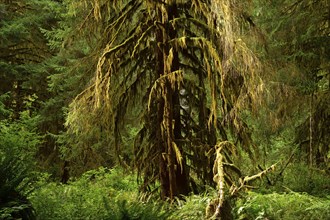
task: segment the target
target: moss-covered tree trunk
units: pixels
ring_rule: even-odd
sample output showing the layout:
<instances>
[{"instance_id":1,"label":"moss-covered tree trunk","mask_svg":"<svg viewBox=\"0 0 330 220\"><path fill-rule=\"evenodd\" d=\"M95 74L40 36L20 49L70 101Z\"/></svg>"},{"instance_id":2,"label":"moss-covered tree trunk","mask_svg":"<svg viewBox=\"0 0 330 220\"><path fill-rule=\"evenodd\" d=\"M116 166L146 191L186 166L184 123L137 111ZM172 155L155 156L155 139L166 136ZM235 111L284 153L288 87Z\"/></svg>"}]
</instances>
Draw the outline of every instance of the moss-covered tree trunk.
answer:
<instances>
[{"instance_id":1,"label":"moss-covered tree trunk","mask_svg":"<svg viewBox=\"0 0 330 220\"><path fill-rule=\"evenodd\" d=\"M162 198L170 198L172 199L177 196L186 195L189 191L189 186L184 161L179 162L178 158L177 151L183 152L181 147L178 141L181 137L181 129L180 108L178 88L177 86L173 87L172 83L166 78L163 89L163 99L162 103L158 105L158 114L159 129L161 138L156 138L160 140L159 147L161 151L159 164L161 191ZM176 37L176 33L172 26L168 24L168 19L174 19L177 15L177 6L173 4L163 8L164 11L158 10L162 24L165 29L159 29L157 35L157 42L163 42L163 47L157 49L157 59L158 77L161 77L172 72L179 70L179 59L178 52L169 47L168 41ZM172 62L169 66L168 62Z\"/></svg>"}]
</instances>

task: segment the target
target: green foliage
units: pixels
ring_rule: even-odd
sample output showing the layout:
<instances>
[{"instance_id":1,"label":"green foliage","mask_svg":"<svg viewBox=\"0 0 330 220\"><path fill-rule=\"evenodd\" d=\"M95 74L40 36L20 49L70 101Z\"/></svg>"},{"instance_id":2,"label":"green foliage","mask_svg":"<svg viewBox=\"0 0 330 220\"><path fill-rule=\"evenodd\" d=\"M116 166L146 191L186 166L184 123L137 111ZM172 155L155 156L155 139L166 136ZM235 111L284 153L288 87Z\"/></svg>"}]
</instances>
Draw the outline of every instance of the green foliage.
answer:
<instances>
[{"instance_id":1,"label":"green foliage","mask_svg":"<svg viewBox=\"0 0 330 220\"><path fill-rule=\"evenodd\" d=\"M164 207L166 207L166 205L162 205L162 203L152 202L145 202L134 199L133 200L133 201L122 200L116 201L113 205L113 202L111 206L107 205L106 205L108 213L105 217L104 219L113 220L132 219L136 219L147 220L152 219L159 220L168 219L172 212Z\"/></svg>"},{"instance_id":2,"label":"green foliage","mask_svg":"<svg viewBox=\"0 0 330 220\"><path fill-rule=\"evenodd\" d=\"M275 72L274 76L270 77L269 84L273 84L273 88L275 96L270 96L275 100L274 107L270 108L270 112L275 112L277 116L272 124L283 124L287 127L294 125L296 131L296 143L300 145L301 150L308 154L308 160L306 160L309 164L322 169L329 166L329 160L327 157L329 150L329 100L329 55L330 30L328 26L329 20L329 2L324 0L315 1L303 0L299 1L285 0L270 1L266 1L260 0L256 19L260 22L260 26L267 32L269 53L267 55L269 62L273 63ZM284 120L290 124L279 123Z\"/></svg>"},{"instance_id":3,"label":"green foliage","mask_svg":"<svg viewBox=\"0 0 330 220\"><path fill-rule=\"evenodd\" d=\"M111 220L132 219L143 219L147 220L156 219L168 219L172 220L181 219L205 219L205 209L207 204L210 200L208 194L186 196L181 199L175 199L171 204L154 198L149 195L138 193L137 189L136 176L132 174L128 174L119 168L109 169L105 168L101 168L96 170L92 170L85 173L79 178L66 184L58 184L53 182L49 182L49 176L45 175L39 177L39 181L34 185L36 189L29 197L36 210L37 219L57 219L61 220L70 219L107 219Z\"/></svg>"},{"instance_id":4,"label":"green foliage","mask_svg":"<svg viewBox=\"0 0 330 220\"><path fill-rule=\"evenodd\" d=\"M1 9L0 30L0 42L1 40L0 53L1 87L0 92L6 92L11 91L11 105L16 106L16 111L20 111L23 109L19 109L23 99L30 95L37 94L38 101L45 100L47 84L46 80L45 69L42 63L46 58L50 56L50 52L46 44L45 38L39 29L51 29L57 21L55 15L58 10L59 5L56 1L46 0L21 0L19 1L15 0L13 1L2 1L0 4Z\"/></svg>"},{"instance_id":5,"label":"green foliage","mask_svg":"<svg viewBox=\"0 0 330 220\"><path fill-rule=\"evenodd\" d=\"M46 177L41 177L39 183L35 185L36 189L29 197L36 210L38 219L107 219L111 220L130 219L168 219L172 220L181 219L194 220L205 219L205 212L207 205L216 194L215 190L211 190L209 194L194 195L186 196L181 199L176 199L170 204L163 201L156 200L146 195L139 194L137 190L136 176L131 174L124 173L121 169L117 168L113 169L101 168L100 169L88 171L81 177L65 185L53 183ZM267 194L263 195L258 193L249 192L238 199L232 212L236 220L237 219L327 219L330 214L328 210L330 203L330 197L321 198L302 193L297 193L293 192L280 194L276 193Z\"/></svg>"},{"instance_id":6,"label":"green foliage","mask_svg":"<svg viewBox=\"0 0 330 220\"><path fill-rule=\"evenodd\" d=\"M305 192L314 195L330 195L330 175L326 173L326 171L310 168L306 164L302 163L293 163L285 170L283 178L283 185L293 191L298 192Z\"/></svg>"},{"instance_id":7,"label":"green foliage","mask_svg":"<svg viewBox=\"0 0 330 220\"><path fill-rule=\"evenodd\" d=\"M41 142L42 137L36 132L36 123L39 117L30 117L26 111L21 114L21 120L17 122L10 122L5 120L0 122L0 149L5 152L9 152L9 155L14 155L20 159L25 162L30 163L34 161L34 157L37 151L37 147Z\"/></svg>"},{"instance_id":8,"label":"green foliage","mask_svg":"<svg viewBox=\"0 0 330 220\"><path fill-rule=\"evenodd\" d=\"M210 201L210 197L211 196L206 193L198 195L192 195L183 197L183 199L177 199L174 208L174 212L169 219L176 220L174 219L187 220L196 220L205 219L205 212L207 205Z\"/></svg>"},{"instance_id":9,"label":"green foliage","mask_svg":"<svg viewBox=\"0 0 330 220\"><path fill-rule=\"evenodd\" d=\"M61 220L68 219L119 219L165 219L170 213L162 203L153 202L152 200L142 199L137 190L136 176L125 173L120 169L113 169L101 168L97 170L92 170L85 173L80 178L65 185L53 183L48 183L48 179L44 177L40 178L39 182L36 186L36 190L29 197L36 210L38 219L57 219Z\"/></svg>"},{"instance_id":10,"label":"green foliage","mask_svg":"<svg viewBox=\"0 0 330 220\"><path fill-rule=\"evenodd\" d=\"M52 169L51 173L59 177L60 173L56 167L60 167L63 160L70 163L70 175L75 176L80 175L89 169L93 169L101 165L111 165L103 162L108 159L105 147L108 146L107 140L98 136L98 126L94 122L90 130L97 138L90 138L91 135L79 136L76 134L71 134L67 135L63 126L65 119L68 105L86 86L91 77L89 72L93 71L94 65L93 63L94 59L90 56L96 45L81 33L78 40L74 35L81 29L77 23L81 24L88 12L84 10L84 7L71 7L72 1L63 1L54 8L55 18L58 19L52 28L41 28L41 32L47 40L47 44L53 55L44 61L45 73L47 73L47 91L49 95L48 99L44 102L40 109L40 127L44 133L49 134L45 143L42 147L41 155L43 167L48 171ZM95 158L100 155L104 155L101 161L97 158ZM92 153L99 153L97 155Z\"/></svg>"},{"instance_id":11,"label":"green foliage","mask_svg":"<svg viewBox=\"0 0 330 220\"><path fill-rule=\"evenodd\" d=\"M280 194L276 193L268 194L264 195L250 192L245 199L241 199L237 201L234 211L236 218L241 220L246 219L271 219L275 220L280 219L292 220L297 219L305 220L310 219L330 219L330 197L322 198L315 197L307 194L303 194L297 193L292 192L287 194Z\"/></svg>"},{"instance_id":12,"label":"green foliage","mask_svg":"<svg viewBox=\"0 0 330 220\"><path fill-rule=\"evenodd\" d=\"M16 218L30 219L34 219L34 211L29 202L26 198L26 194L29 190L33 175L32 172L35 166L34 158L36 153L38 144L41 142L41 138L35 131L35 122L36 118L31 118L26 114L22 113L20 121L10 123L7 121L0 121L0 177L1 175L0 184L0 219L18 219Z\"/></svg>"},{"instance_id":13,"label":"green foliage","mask_svg":"<svg viewBox=\"0 0 330 220\"><path fill-rule=\"evenodd\" d=\"M11 111L7 109L4 103L9 97L9 94L7 93L0 95L0 120L7 118L10 114Z\"/></svg>"}]
</instances>

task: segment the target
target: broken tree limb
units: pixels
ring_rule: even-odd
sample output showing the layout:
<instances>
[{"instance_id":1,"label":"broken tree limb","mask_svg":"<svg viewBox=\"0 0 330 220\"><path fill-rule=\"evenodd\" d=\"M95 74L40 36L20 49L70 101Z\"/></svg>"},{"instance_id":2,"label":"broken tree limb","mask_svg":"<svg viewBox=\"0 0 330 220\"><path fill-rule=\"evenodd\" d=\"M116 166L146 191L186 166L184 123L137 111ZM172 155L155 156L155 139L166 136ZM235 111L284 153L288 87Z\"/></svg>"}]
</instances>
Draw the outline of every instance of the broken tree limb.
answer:
<instances>
[{"instance_id":1,"label":"broken tree limb","mask_svg":"<svg viewBox=\"0 0 330 220\"><path fill-rule=\"evenodd\" d=\"M231 188L231 192L230 190L231 195L233 195L240 191L243 187L244 188L248 187L247 184L248 183L258 178L262 178L262 176L266 175L268 172L273 171L274 171L276 166L279 162L277 162L261 172L252 176L247 176L242 179L241 177L239 181L240 182L240 186L239 187L233 186Z\"/></svg>"}]
</instances>

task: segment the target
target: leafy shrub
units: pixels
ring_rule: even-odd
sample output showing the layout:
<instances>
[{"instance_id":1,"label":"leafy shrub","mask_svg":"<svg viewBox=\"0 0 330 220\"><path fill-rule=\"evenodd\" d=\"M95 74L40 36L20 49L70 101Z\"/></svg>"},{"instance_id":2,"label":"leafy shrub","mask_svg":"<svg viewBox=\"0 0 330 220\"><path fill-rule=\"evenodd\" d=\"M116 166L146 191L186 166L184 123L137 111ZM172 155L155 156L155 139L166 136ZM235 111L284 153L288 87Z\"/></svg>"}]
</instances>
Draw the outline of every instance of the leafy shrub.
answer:
<instances>
[{"instance_id":1,"label":"leafy shrub","mask_svg":"<svg viewBox=\"0 0 330 220\"><path fill-rule=\"evenodd\" d=\"M10 110L7 109L4 103L6 100L7 99L10 97L9 93L5 93L5 94L0 95L0 119L4 119L8 117L10 114L11 113Z\"/></svg>"},{"instance_id":2,"label":"leafy shrub","mask_svg":"<svg viewBox=\"0 0 330 220\"><path fill-rule=\"evenodd\" d=\"M287 194L280 194L276 193L268 194L264 195L250 192L246 199L241 199L236 203L236 207L234 210L234 214L236 217L236 219L271 219L275 220L280 219L292 220L297 219L303 220L316 219L330 219L330 197L324 198L315 197L307 194L296 193L292 192Z\"/></svg>"},{"instance_id":3,"label":"leafy shrub","mask_svg":"<svg viewBox=\"0 0 330 220\"><path fill-rule=\"evenodd\" d=\"M10 153L6 152L1 155L0 166L0 177L1 175L0 184L0 219L17 219L15 218L34 219L33 208L25 197L23 193L26 185L29 181L26 179L30 177L29 176L26 168L19 159Z\"/></svg>"},{"instance_id":4,"label":"leafy shrub","mask_svg":"<svg viewBox=\"0 0 330 220\"><path fill-rule=\"evenodd\" d=\"M184 200L178 200L177 199L174 213L171 215L170 219L177 220L175 219L186 220L196 220L205 219L205 213L206 207L210 200L208 194L202 194L200 195L192 195L185 197L184 196Z\"/></svg>"},{"instance_id":5,"label":"leafy shrub","mask_svg":"<svg viewBox=\"0 0 330 220\"><path fill-rule=\"evenodd\" d=\"M33 123L27 118L21 121L9 123L5 121L0 121L0 201L0 219L16 219L20 218L27 219L34 219L34 211L30 203L26 198L26 193L30 183L34 164L33 159L37 146L40 142L40 138L31 128L33 129Z\"/></svg>"},{"instance_id":6,"label":"leafy shrub","mask_svg":"<svg viewBox=\"0 0 330 220\"><path fill-rule=\"evenodd\" d=\"M130 201L126 200L119 200L114 202L111 206L107 205L107 210L108 212L104 219L113 220L131 219L148 220L162 220L167 219L171 216L172 212L166 204L162 202L158 201L142 201L137 199L133 197L134 198L130 198Z\"/></svg>"}]
</instances>

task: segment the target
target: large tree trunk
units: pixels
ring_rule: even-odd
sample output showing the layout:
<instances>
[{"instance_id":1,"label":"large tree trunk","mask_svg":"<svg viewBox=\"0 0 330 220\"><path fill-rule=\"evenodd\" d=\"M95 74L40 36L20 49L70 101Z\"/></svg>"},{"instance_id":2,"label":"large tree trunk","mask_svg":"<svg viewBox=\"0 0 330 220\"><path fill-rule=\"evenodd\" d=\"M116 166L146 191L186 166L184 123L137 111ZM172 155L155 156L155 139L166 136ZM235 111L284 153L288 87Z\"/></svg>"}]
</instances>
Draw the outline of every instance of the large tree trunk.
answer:
<instances>
[{"instance_id":1,"label":"large tree trunk","mask_svg":"<svg viewBox=\"0 0 330 220\"><path fill-rule=\"evenodd\" d=\"M162 137L160 144L160 150L161 148L159 167L160 173L161 195L163 199L168 198L172 199L177 196L189 194L189 184L185 166L185 162L182 158L182 166L180 165L173 145L176 145L184 158L182 146L177 140L182 139L181 132L180 103L179 102L178 87L173 88L169 80L167 80L163 89L163 104L158 110L158 117L163 119L159 123L160 136ZM159 30L157 34L156 33L157 42L162 42L164 46L163 48L157 48L158 72L159 77L174 71L179 70L179 57L177 51L173 51L173 58L172 65L170 70L166 69L166 61L171 49L167 43L167 41L176 37L176 33L172 26L168 23L167 19L172 20L177 14L177 9L176 5L168 5L165 12L158 11L162 22L166 30Z\"/></svg>"}]
</instances>

